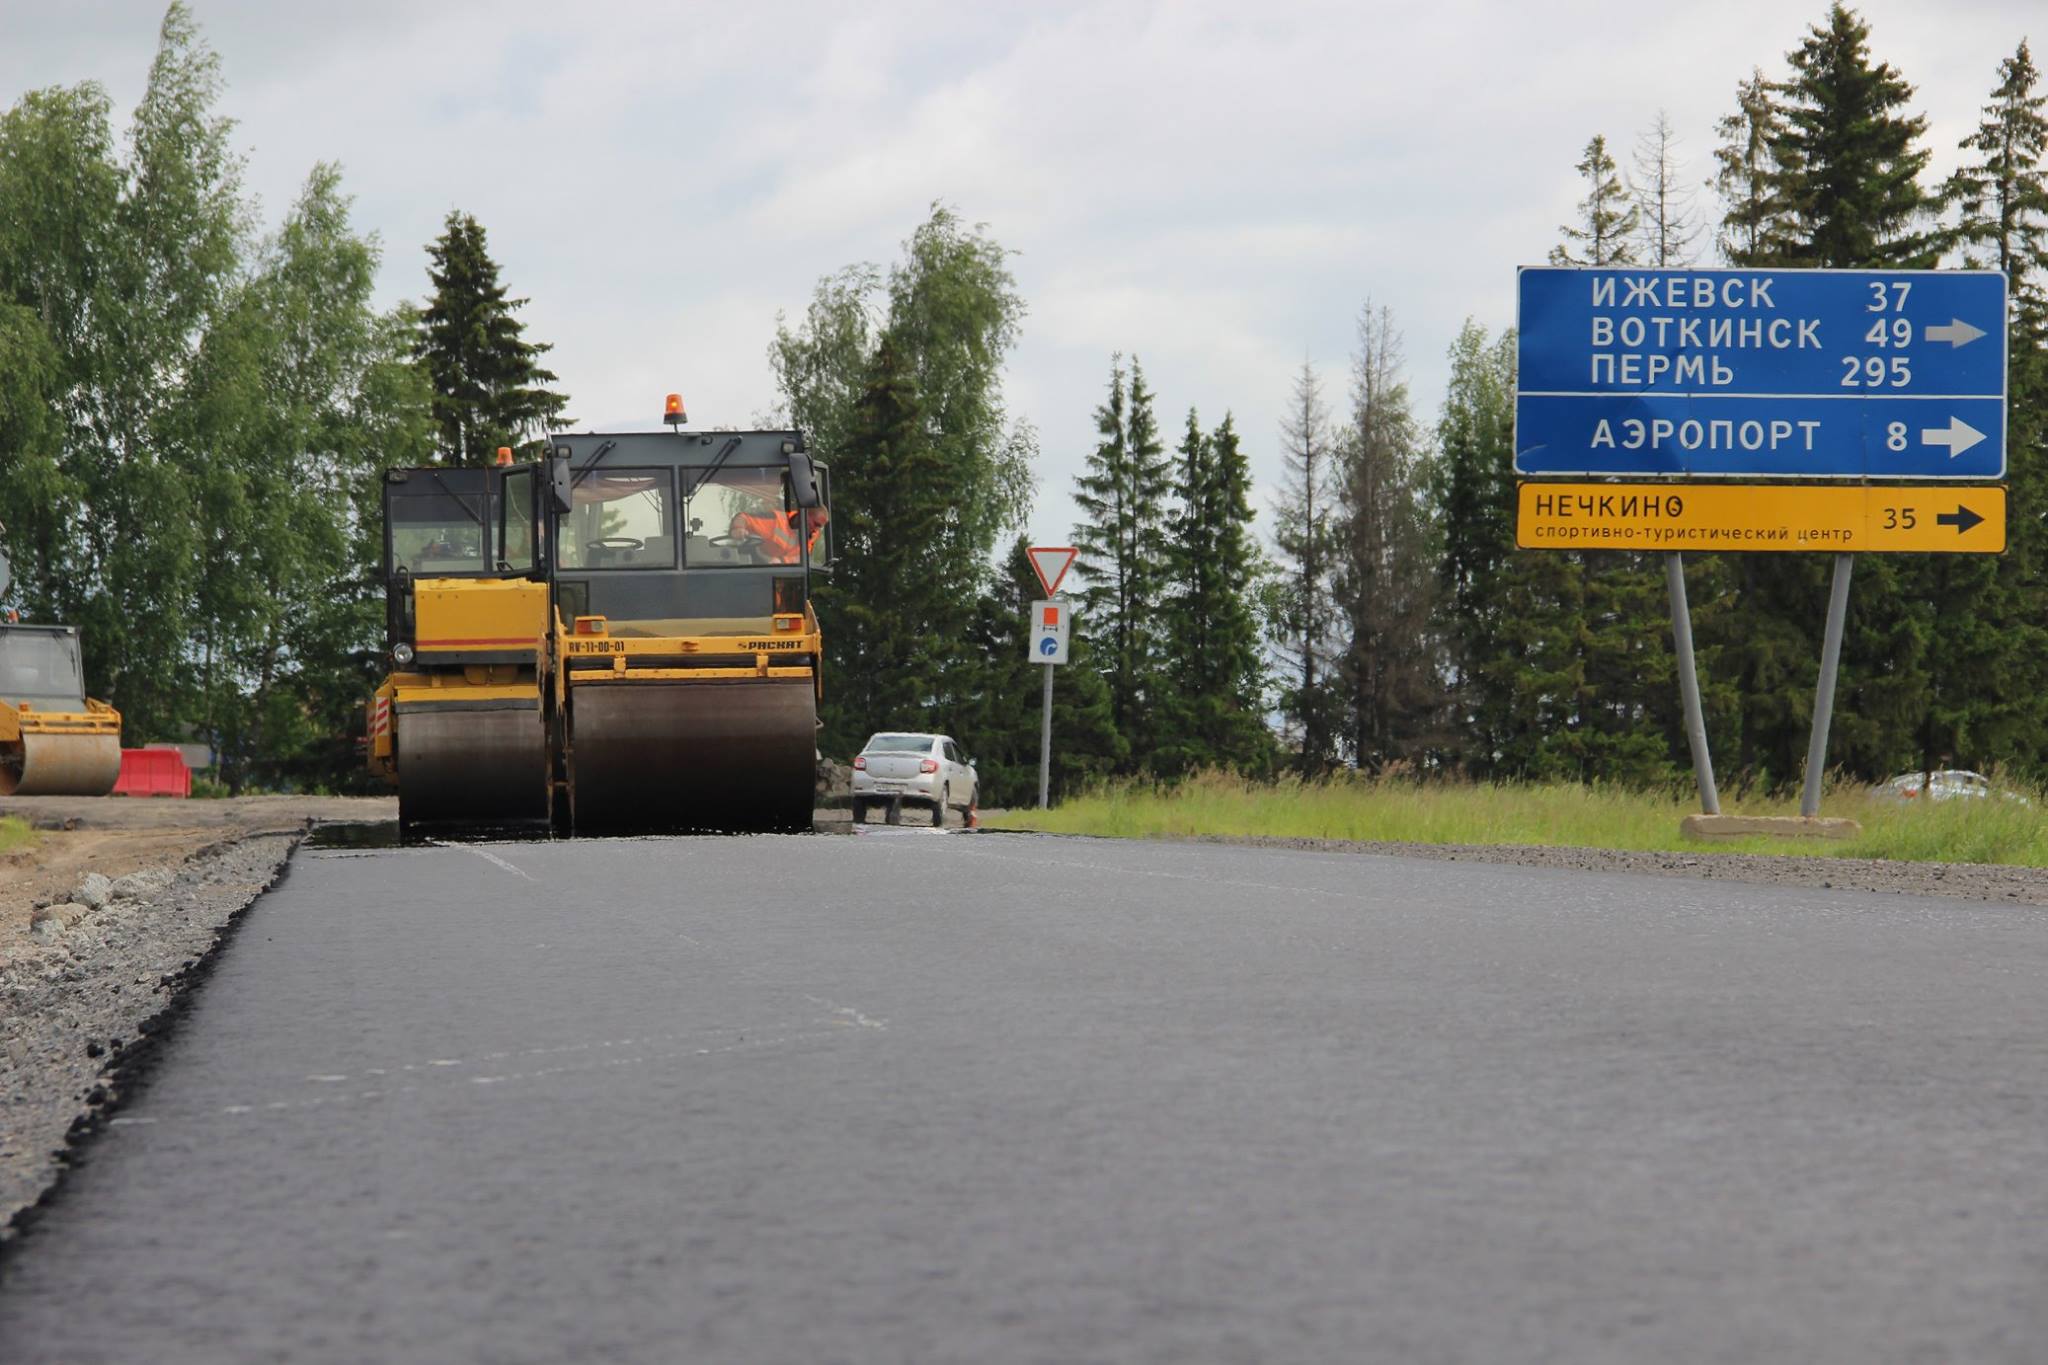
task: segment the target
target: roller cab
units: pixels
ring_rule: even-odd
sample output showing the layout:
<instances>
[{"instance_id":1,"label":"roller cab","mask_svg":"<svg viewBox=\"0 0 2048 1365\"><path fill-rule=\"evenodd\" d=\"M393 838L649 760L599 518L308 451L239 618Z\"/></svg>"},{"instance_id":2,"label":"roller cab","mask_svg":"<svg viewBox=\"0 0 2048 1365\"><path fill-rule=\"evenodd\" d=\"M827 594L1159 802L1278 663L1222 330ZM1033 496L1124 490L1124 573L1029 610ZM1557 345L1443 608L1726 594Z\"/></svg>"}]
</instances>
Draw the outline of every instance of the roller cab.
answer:
<instances>
[{"instance_id":1,"label":"roller cab","mask_svg":"<svg viewBox=\"0 0 2048 1365\"><path fill-rule=\"evenodd\" d=\"M75 626L0 624L0 795L108 795L114 788L120 772L120 716L112 706L85 696L79 636Z\"/></svg>"},{"instance_id":2,"label":"roller cab","mask_svg":"<svg viewBox=\"0 0 2048 1365\"><path fill-rule=\"evenodd\" d=\"M810 459L799 432L604 433L555 438L551 452L557 657L562 673L563 765L572 822L576 831L808 831L812 818L822 638L810 600L810 580L829 560L828 474Z\"/></svg>"},{"instance_id":3,"label":"roller cab","mask_svg":"<svg viewBox=\"0 0 2048 1365\"><path fill-rule=\"evenodd\" d=\"M550 593L540 556L539 466L507 465L484 469L404 469L388 471L383 485L388 648L393 669L369 703L367 747L370 766L398 788L401 826L545 824L552 816L554 785L549 742L551 714L546 693L551 640Z\"/></svg>"}]
</instances>

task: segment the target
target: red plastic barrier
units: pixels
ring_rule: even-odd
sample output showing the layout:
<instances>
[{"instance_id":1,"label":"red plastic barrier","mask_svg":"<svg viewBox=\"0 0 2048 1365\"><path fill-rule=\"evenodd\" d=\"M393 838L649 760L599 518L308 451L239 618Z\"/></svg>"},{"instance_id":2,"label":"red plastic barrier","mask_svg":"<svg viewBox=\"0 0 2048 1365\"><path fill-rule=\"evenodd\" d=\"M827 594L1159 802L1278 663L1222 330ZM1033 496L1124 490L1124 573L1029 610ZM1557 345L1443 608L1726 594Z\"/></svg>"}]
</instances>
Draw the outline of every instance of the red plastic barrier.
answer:
<instances>
[{"instance_id":1,"label":"red plastic barrier","mask_svg":"<svg viewBox=\"0 0 2048 1365\"><path fill-rule=\"evenodd\" d=\"M180 798L190 797L191 771L180 752L173 748L122 749L120 773L112 793L118 796L162 796Z\"/></svg>"}]
</instances>

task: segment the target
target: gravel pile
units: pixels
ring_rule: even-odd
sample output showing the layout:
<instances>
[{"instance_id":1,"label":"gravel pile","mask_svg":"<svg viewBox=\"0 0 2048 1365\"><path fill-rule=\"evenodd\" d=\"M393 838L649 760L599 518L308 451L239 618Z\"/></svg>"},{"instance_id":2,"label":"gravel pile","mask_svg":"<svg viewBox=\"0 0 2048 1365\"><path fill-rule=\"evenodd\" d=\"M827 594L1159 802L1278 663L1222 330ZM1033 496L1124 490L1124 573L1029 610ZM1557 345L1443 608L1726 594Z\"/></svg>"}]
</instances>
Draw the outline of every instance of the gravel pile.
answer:
<instances>
[{"instance_id":1,"label":"gravel pile","mask_svg":"<svg viewBox=\"0 0 2048 1365\"><path fill-rule=\"evenodd\" d=\"M67 897L36 908L27 942L0 953L0 1244L18 1232L22 1218L63 1170L72 1143L95 1127L120 1094L123 1076L166 1025L186 989L205 968L234 918L275 880L299 833L242 838L205 851L178 868L147 869L116 879L87 873Z\"/></svg>"}]
</instances>

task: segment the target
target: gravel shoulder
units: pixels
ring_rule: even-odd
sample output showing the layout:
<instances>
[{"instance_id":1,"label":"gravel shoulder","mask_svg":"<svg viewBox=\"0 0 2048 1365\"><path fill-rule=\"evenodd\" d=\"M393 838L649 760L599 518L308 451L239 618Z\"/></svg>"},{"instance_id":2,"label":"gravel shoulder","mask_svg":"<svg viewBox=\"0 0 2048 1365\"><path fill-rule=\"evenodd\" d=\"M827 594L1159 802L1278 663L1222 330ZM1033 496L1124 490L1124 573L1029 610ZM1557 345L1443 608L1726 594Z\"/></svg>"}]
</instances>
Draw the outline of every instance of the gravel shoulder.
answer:
<instances>
[{"instance_id":1,"label":"gravel shoulder","mask_svg":"<svg viewBox=\"0 0 2048 1365\"><path fill-rule=\"evenodd\" d=\"M0 857L0 1246L8 1242L66 1166L78 1141L99 1126L142 1070L140 1063L203 973L240 912L277 879L293 847L315 819L376 820L395 818L395 801L327 798L263 797L224 801L148 801L101 798L14 798L0 801L0 813L21 816L41 832L37 844Z\"/></svg>"},{"instance_id":2,"label":"gravel shoulder","mask_svg":"<svg viewBox=\"0 0 2048 1365\"><path fill-rule=\"evenodd\" d=\"M1586 871L1622 873L1967 899L2048 906L2048 868L1841 858L1821 856L1639 851L1551 846L1448 844L1220 835L1165 837L1153 842L1200 843ZM984 828L1002 831L1004 811L982 812ZM1041 837L1066 838L1097 837L1060 834Z\"/></svg>"}]
</instances>

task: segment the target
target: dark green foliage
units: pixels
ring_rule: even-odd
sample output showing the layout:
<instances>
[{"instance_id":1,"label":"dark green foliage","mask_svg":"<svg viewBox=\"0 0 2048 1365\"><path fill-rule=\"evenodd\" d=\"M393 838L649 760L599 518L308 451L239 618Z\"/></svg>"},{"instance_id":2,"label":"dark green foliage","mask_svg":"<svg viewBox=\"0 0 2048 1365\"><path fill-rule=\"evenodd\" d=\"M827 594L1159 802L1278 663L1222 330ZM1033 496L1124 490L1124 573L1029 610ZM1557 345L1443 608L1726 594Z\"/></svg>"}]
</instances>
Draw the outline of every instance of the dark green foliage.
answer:
<instances>
[{"instance_id":1,"label":"dark green foliage","mask_svg":"<svg viewBox=\"0 0 2048 1365\"><path fill-rule=\"evenodd\" d=\"M375 245L352 229L336 170L317 166L277 234L259 243L220 100L220 66L182 5L170 7L124 155L117 153L107 98L95 85L32 92L0 117L0 514L18 580L9 600L29 617L83 627L88 691L121 709L126 744L193 737L216 744L225 781L341 786L361 775L352 742L379 624L369 572L375 541L375 469L425 453L426 390L404 355L404 326L370 311Z\"/></svg>"},{"instance_id":2,"label":"dark green foliage","mask_svg":"<svg viewBox=\"0 0 2048 1365\"><path fill-rule=\"evenodd\" d=\"M1172 518L1165 611L1161 703L1166 717L1145 766L1165 777L1211 768L1265 773L1274 762L1274 741L1264 719L1267 684L1255 602L1260 583L1268 572L1252 531L1251 472L1230 414L1213 432L1204 432L1192 408L1178 452L1178 510Z\"/></svg>"},{"instance_id":3,"label":"dark green foliage","mask_svg":"<svg viewBox=\"0 0 2048 1365\"><path fill-rule=\"evenodd\" d=\"M799 328L781 323L769 355L790 417L831 470L836 564L816 596L827 652L821 745L829 754L848 755L878 728L907 727L945 729L979 757L984 739L972 727L983 701L986 658L977 643L995 545L1020 523L1029 498L1035 438L1028 425L1008 421L999 374L1024 312L1002 246L937 205L885 280L874 267L857 267L822 281Z\"/></svg>"},{"instance_id":4,"label":"dark green foliage","mask_svg":"<svg viewBox=\"0 0 2048 1365\"><path fill-rule=\"evenodd\" d=\"M1026 609L1043 591L1028 561L1028 541L1016 539L991 587L977 605L974 641L984 657L973 702L956 721L959 734L974 736L966 749L977 766L984 807L1035 805L1037 797L1045 666L1028 659ZM1070 664L1055 668L1051 793L1055 801L1128 766L1130 748L1115 731L1108 683L1091 655L1088 638L1077 633L1070 641Z\"/></svg>"},{"instance_id":5,"label":"dark green foliage","mask_svg":"<svg viewBox=\"0 0 2048 1365\"><path fill-rule=\"evenodd\" d=\"M428 247L432 296L421 316L416 351L433 385L433 411L443 463L461 466L489 465L500 447L511 447L527 459L536 456L548 432L565 424L567 397L548 388L558 378L539 363L550 346L528 341L516 313L528 300L507 298L497 264L488 253L485 230L471 215L450 211L441 236Z\"/></svg>"},{"instance_id":6,"label":"dark green foliage","mask_svg":"<svg viewBox=\"0 0 2048 1365\"><path fill-rule=\"evenodd\" d=\"M1914 91L1893 66L1872 62L1868 49L1869 29L1854 12L1838 2L1788 57L1794 76L1770 87L1781 102L1781 124L1771 144L1793 239L1784 255L1770 264L1830 267L1933 266L1939 245L1920 227L1927 200L1918 180L1930 154L1918 144L1927 121L1900 113Z\"/></svg>"},{"instance_id":7,"label":"dark green foliage","mask_svg":"<svg viewBox=\"0 0 2048 1365\"><path fill-rule=\"evenodd\" d=\"M1172 467L1162 442L1141 367L1134 357L1127 373L1118 356L1113 359L1109 395L1095 413L1100 440L1076 483L1075 499L1083 518L1072 534L1079 553L1073 570L1082 585L1076 628L1090 638L1109 684L1116 729L1130 742L1134 760L1141 762L1161 743L1165 693L1162 608L1169 579Z\"/></svg>"}]
</instances>

